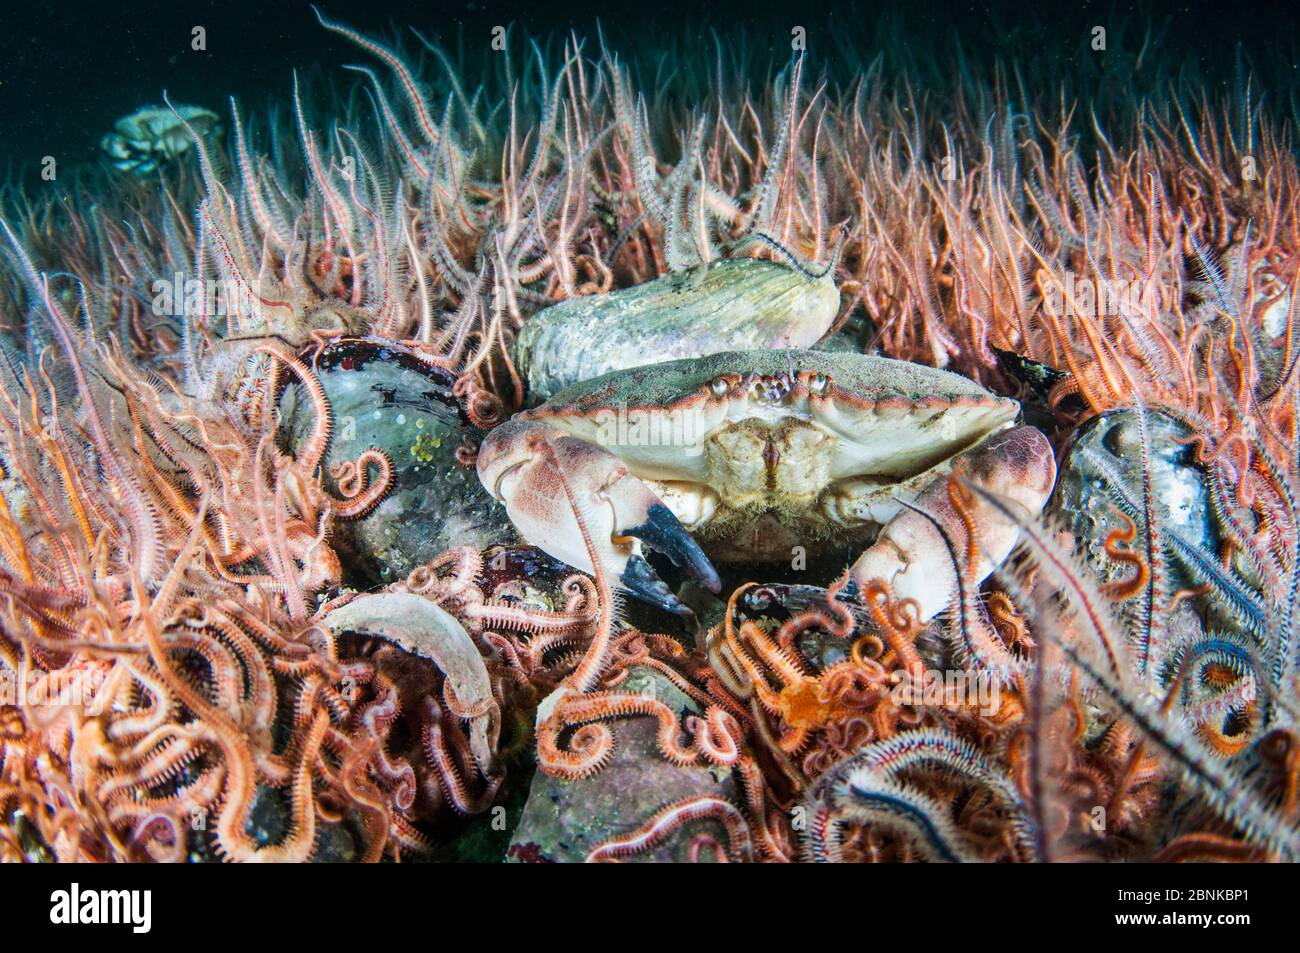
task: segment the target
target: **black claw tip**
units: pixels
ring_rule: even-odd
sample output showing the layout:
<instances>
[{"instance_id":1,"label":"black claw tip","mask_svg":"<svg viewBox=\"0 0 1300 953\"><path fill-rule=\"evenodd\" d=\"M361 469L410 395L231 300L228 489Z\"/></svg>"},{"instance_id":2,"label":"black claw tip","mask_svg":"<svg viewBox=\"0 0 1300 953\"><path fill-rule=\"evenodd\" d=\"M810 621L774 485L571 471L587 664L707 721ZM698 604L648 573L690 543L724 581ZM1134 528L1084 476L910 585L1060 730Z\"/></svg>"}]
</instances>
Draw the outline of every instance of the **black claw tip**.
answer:
<instances>
[{"instance_id":1,"label":"black claw tip","mask_svg":"<svg viewBox=\"0 0 1300 953\"><path fill-rule=\"evenodd\" d=\"M632 554L620 578L624 588L643 601L677 615L688 616L692 614L690 609L678 599L669 587L656 573L647 561L641 556Z\"/></svg>"},{"instance_id":2,"label":"black claw tip","mask_svg":"<svg viewBox=\"0 0 1300 953\"><path fill-rule=\"evenodd\" d=\"M657 551L664 554L676 565L715 593L720 593L721 583L718 574L705 554L671 511L662 502L650 505L645 522L635 527L620 531L620 535L637 537Z\"/></svg>"}]
</instances>

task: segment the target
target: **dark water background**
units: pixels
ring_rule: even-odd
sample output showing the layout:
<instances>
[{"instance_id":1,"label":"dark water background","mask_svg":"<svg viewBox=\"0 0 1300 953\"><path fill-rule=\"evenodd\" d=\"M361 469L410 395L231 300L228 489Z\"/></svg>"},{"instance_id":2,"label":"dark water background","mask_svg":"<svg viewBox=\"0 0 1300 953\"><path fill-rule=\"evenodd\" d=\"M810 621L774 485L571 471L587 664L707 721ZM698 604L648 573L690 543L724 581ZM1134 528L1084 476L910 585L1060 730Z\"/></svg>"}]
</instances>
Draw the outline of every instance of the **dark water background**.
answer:
<instances>
[{"instance_id":1,"label":"dark water background","mask_svg":"<svg viewBox=\"0 0 1300 953\"><path fill-rule=\"evenodd\" d=\"M206 106L226 119L230 94L238 97L247 116L273 102L290 103L293 68L317 81L356 82L341 66L371 60L367 55L318 25L308 3L290 0L255 3L212 0L129 0L125 3L4 0L5 13L0 25L0 180L31 182L31 172L46 154L57 157L61 165L98 161L98 141L116 119L143 105L160 103L164 88L174 101ZM476 0L321 0L320 6L329 15L386 41L404 31L408 49L416 46L408 24L450 48L488 43L492 26L515 22L533 34L572 27L593 38L598 17L621 52L630 44L651 51L668 36L698 38L702 56L711 48L710 28L727 38L745 30L748 42L788 51L791 24L805 25L813 64L831 31L870 22L887 8L905 11L913 53L924 58L935 36L955 29L977 54L1039 56L1057 62L1067 75L1091 26L1130 20L1129 43L1142 38L1133 21L1170 18L1169 33L1158 54L1174 62L1194 63L1217 85L1227 90L1238 45L1252 63L1268 62L1271 85L1296 85L1296 2L1073 3L912 3L822 4L803 0L671 3L666 0L605 0L601 2L505 3ZM198 24L207 29L207 51L191 50L191 29ZM1275 105L1295 99L1294 88L1267 90Z\"/></svg>"}]
</instances>

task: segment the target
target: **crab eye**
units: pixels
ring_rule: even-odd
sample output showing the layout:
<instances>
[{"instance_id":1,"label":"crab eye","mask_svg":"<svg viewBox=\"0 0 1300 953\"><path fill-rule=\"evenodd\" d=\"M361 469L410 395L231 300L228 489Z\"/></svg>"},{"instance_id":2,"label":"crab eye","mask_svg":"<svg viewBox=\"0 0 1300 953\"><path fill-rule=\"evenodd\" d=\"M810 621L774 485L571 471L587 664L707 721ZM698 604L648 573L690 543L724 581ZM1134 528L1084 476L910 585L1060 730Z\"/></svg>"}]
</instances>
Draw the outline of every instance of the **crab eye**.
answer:
<instances>
[{"instance_id":1,"label":"crab eye","mask_svg":"<svg viewBox=\"0 0 1300 953\"><path fill-rule=\"evenodd\" d=\"M718 377L713 380L710 385L710 389L715 396L720 397L726 395L729 389L729 385L726 379L722 377Z\"/></svg>"},{"instance_id":2,"label":"crab eye","mask_svg":"<svg viewBox=\"0 0 1300 953\"><path fill-rule=\"evenodd\" d=\"M833 385L829 376L821 372L817 372L810 377L808 383L808 390L814 395L819 396L823 396L830 392Z\"/></svg>"}]
</instances>

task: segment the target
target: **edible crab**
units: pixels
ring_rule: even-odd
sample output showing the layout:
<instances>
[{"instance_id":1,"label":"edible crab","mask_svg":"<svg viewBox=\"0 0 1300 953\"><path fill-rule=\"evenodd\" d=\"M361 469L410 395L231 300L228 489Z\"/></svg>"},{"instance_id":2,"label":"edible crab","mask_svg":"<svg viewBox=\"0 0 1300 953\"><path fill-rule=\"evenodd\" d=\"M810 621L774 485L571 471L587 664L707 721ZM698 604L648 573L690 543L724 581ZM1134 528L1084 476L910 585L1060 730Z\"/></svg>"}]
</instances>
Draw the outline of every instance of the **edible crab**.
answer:
<instances>
[{"instance_id":1,"label":"edible crab","mask_svg":"<svg viewBox=\"0 0 1300 953\"><path fill-rule=\"evenodd\" d=\"M207 137L220 131L219 117L209 110L196 106L178 104L146 107L116 121L113 131L102 137L100 145L115 169L143 176L155 171L165 163L192 149L194 136Z\"/></svg>"},{"instance_id":2,"label":"edible crab","mask_svg":"<svg viewBox=\"0 0 1300 953\"><path fill-rule=\"evenodd\" d=\"M608 579L646 601L683 615L687 611L647 561L643 546L659 551L716 593L721 585L713 560L788 560L796 549L838 540L866 547L847 572L852 581L888 580L896 597L914 599L924 621L950 605L957 588L955 546L965 556L968 518L976 540L974 576L982 580L1008 556L1020 531L1011 511L1038 514L1051 494L1056 470L1052 447L1038 429L1016 425L1020 406L950 372L876 356L800 350L756 350L728 352L617 371L565 388L539 407L520 413L488 434L476 458L479 477L527 541L582 571L594 572L589 544ZM1006 510L973 493L958 507L946 477L954 471L1012 505Z\"/></svg>"}]
</instances>

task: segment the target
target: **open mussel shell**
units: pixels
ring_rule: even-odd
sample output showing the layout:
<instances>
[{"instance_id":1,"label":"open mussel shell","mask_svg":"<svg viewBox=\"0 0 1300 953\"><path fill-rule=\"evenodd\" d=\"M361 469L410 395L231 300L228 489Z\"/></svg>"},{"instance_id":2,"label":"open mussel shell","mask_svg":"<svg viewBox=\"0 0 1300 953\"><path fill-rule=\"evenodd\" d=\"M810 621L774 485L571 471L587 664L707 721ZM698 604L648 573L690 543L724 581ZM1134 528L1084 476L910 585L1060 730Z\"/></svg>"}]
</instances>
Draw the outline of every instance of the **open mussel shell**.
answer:
<instances>
[{"instance_id":1,"label":"open mussel shell","mask_svg":"<svg viewBox=\"0 0 1300 953\"><path fill-rule=\"evenodd\" d=\"M482 488L471 461L484 432L470 424L453 393L454 374L426 362L405 346L366 339L344 339L326 346L315 361L315 370L329 402L332 418L331 442L323 463L325 487L337 496L338 487L329 470L373 447L387 454L393 466L393 486L373 510L357 518L337 520L331 539L343 565L343 583L363 589L399 580L449 547L468 544L480 548L517 538L503 508ZM314 422L314 409L300 388L295 385L286 388L280 403L286 445L292 451L309 435Z\"/></svg>"},{"instance_id":2,"label":"open mussel shell","mask_svg":"<svg viewBox=\"0 0 1300 953\"><path fill-rule=\"evenodd\" d=\"M776 582L753 585L734 603L732 625L738 627L748 620L768 626L779 626L802 614L815 611L833 618L843 609L847 609L854 622L852 633L847 639L815 626L803 629L795 643L802 657L809 663L814 674L822 672L850 658L853 644L858 637L878 633L878 628L852 589L847 589L833 597L826 588L813 585ZM923 658L937 666L941 664L942 648L938 640L938 625L933 623L918 634L916 644ZM838 606L832 606L832 597L838 602Z\"/></svg>"}]
</instances>

